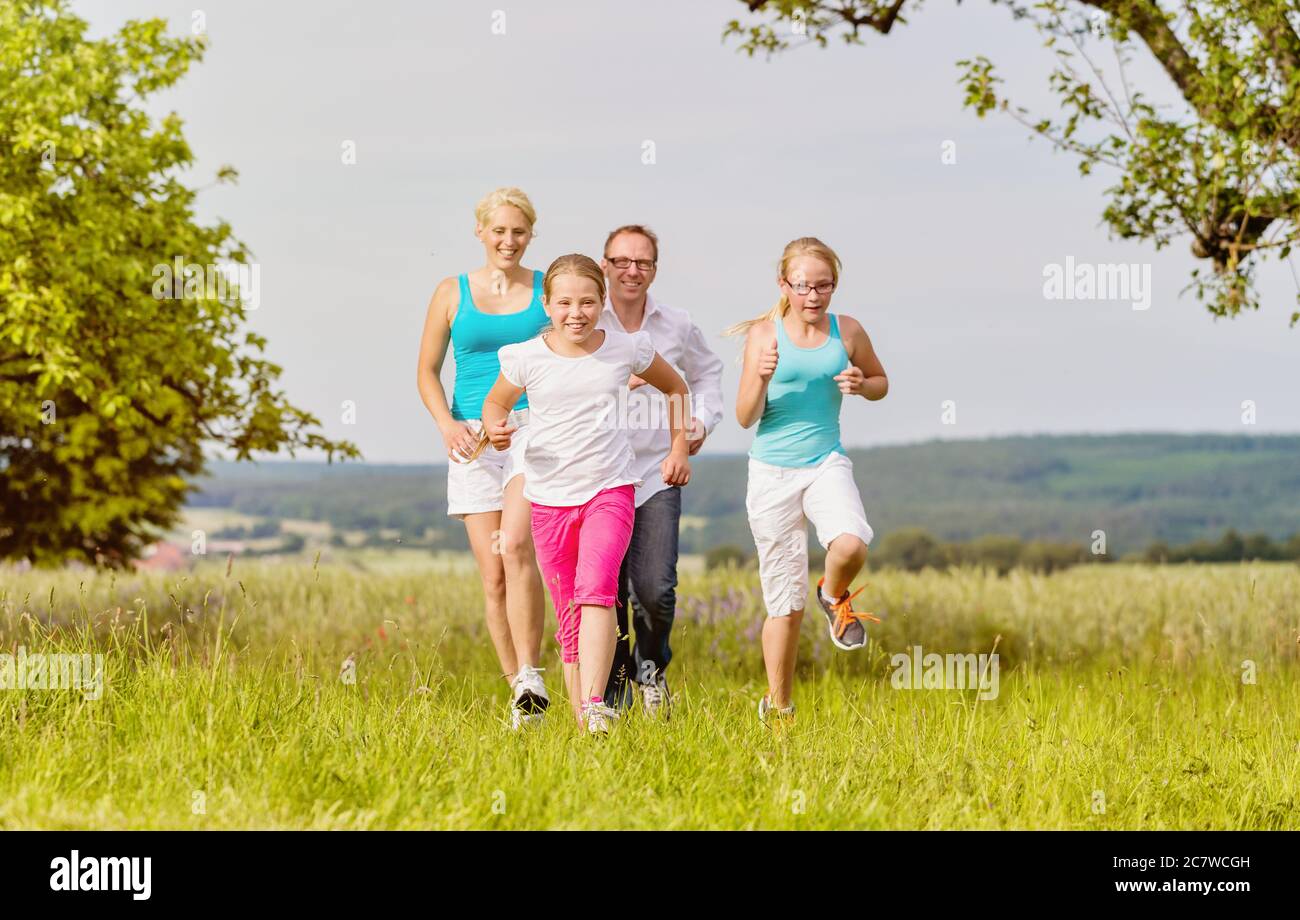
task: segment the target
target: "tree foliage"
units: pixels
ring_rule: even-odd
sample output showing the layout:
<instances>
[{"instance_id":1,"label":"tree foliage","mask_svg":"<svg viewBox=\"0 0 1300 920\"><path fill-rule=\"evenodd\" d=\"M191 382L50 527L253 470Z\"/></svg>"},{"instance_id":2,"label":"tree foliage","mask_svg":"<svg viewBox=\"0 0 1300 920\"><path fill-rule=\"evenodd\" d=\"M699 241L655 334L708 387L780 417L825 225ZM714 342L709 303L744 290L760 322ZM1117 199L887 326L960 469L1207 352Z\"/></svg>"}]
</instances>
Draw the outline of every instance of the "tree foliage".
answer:
<instances>
[{"instance_id":1,"label":"tree foliage","mask_svg":"<svg viewBox=\"0 0 1300 920\"><path fill-rule=\"evenodd\" d=\"M276 384L281 368L263 357L266 340L247 329L248 292L214 290L211 285L159 284L161 266L247 266L252 256L224 221L204 226L194 215L197 192L183 180L194 159L175 114L155 120L142 107L148 97L175 84L203 54L202 36L169 37L163 20L131 21L110 37L91 41L84 21L70 14L65 0L9 0L0 6L0 367L0 556L48 564L70 559L122 566L175 521L191 486L186 479L204 470L203 444L221 444L241 460L255 453L319 449L329 458L360 456L354 444L330 441L313 430L319 420L288 403ZM223 167L217 181L233 181L234 170Z\"/></svg>"},{"instance_id":2,"label":"tree foliage","mask_svg":"<svg viewBox=\"0 0 1300 920\"><path fill-rule=\"evenodd\" d=\"M1061 103L1056 115L1036 117L1003 94L994 64L981 54L958 62L965 105L982 117L990 111L1006 112L1057 147L1077 155L1082 175L1102 166L1115 172L1103 218L1118 237L1151 241L1159 250L1178 237L1188 237L1192 253L1209 264L1194 271L1188 286L1214 315L1231 317L1260 305L1254 285L1258 265L1268 254L1287 261L1300 229L1300 11L1295 0L1048 0L1036 3L990 0L1039 30L1055 60L1049 86ZM800 44L826 46L835 35L848 44L861 44L865 32L885 34L909 21L903 13L921 9L924 0L741 0L750 12L766 18L753 25L731 20L723 36L740 36L742 52L772 54ZM1175 107L1158 105L1130 79L1133 55L1144 50L1159 64L1183 102Z\"/></svg>"}]
</instances>

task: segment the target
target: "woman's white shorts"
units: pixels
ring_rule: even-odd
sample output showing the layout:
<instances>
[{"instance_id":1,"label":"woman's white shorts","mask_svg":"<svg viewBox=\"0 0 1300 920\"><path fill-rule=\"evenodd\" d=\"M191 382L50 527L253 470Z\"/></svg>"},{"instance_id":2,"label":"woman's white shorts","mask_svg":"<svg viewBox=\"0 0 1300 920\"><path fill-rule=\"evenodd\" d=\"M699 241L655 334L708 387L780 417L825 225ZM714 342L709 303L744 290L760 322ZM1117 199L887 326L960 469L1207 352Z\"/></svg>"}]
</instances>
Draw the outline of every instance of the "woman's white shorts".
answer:
<instances>
[{"instance_id":1,"label":"woman's white shorts","mask_svg":"<svg viewBox=\"0 0 1300 920\"><path fill-rule=\"evenodd\" d=\"M447 490L449 516L463 520L467 514L502 510L505 486L516 476L523 473L523 457L527 439L528 409L511 411L507 421L519 429L513 434L510 448L506 452L499 451L489 444L475 460L469 463L457 462L449 458ZM477 435L482 429L481 420L475 419L465 421Z\"/></svg>"},{"instance_id":2,"label":"woman's white shorts","mask_svg":"<svg viewBox=\"0 0 1300 920\"><path fill-rule=\"evenodd\" d=\"M873 537L853 475L853 463L845 454L834 452L812 467L779 467L750 458L746 504L751 530L756 544L764 602L769 616L782 616L804 608L809 594L807 541L805 517L813 522L819 543L825 548L840 534L853 534L869 545Z\"/></svg>"}]
</instances>

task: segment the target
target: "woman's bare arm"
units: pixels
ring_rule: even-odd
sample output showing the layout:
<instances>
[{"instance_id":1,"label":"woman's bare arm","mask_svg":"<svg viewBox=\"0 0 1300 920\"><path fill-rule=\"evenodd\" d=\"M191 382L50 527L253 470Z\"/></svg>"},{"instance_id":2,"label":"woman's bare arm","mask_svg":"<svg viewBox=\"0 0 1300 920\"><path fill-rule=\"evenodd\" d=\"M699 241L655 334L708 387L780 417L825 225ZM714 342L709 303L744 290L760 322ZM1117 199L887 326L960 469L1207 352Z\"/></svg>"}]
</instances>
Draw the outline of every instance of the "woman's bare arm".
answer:
<instances>
[{"instance_id":1,"label":"woman's bare arm","mask_svg":"<svg viewBox=\"0 0 1300 920\"><path fill-rule=\"evenodd\" d=\"M463 422L453 418L445 390L440 378L451 336L451 320L457 297L458 286L455 278L449 277L439 283L429 302L420 343L417 372L417 385L422 400L439 429L450 459L456 459L454 455L468 456L476 441L473 430Z\"/></svg>"}]
</instances>

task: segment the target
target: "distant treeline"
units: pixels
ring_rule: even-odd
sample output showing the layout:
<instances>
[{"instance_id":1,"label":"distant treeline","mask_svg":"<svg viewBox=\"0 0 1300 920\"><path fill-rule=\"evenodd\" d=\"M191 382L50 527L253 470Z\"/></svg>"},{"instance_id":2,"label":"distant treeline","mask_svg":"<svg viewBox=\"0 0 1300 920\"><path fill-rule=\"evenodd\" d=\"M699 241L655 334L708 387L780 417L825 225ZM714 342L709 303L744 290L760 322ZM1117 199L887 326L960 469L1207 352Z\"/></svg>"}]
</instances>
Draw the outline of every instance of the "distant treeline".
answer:
<instances>
[{"instance_id":1,"label":"distant treeline","mask_svg":"<svg viewBox=\"0 0 1300 920\"><path fill-rule=\"evenodd\" d=\"M276 519L263 519L248 526L238 525L226 526L215 531L210 535L213 539L226 540L259 539L278 535L281 531L281 522Z\"/></svg>"},{"instance_id":2,"label":"distant treeline","mask_svg":"<svg viewBox=\"0 0 1300 920\"><path fill-rule=\"evenodd\" d=\"M1243 536L1230 528L1217 542L1197 541L1173 549L1160 540L1151 544L1143 554L1144 561L1159 563L1202 562L1230 562L1246 560L1283 561L1300 561L1300 533L1294 533L1286 541L1275 541L1268 534L1260 533Z\"/></svg>"},{"instance_id":3,"label":"distant treeline","mask_svg":"<svg viewBox=\"0 0 1300 920\"><path fill-rule=\"evenodd\" d=\"M940 540L967 546L986 541L991 557L1010 553L999 534L1014 534L1031 544L1072 544L1099 529L1107 532L1109 557L1139 553L1160 542L1184 550L1196 541L1214 540L1230 526L1242 533L1262 533L1284 544L1300 518L1300 436L1134 434L1109 436L1039 436L925 443L848 451L869 519L880 539L918 527ZM446 466L264 462L253 465L216 461L190 505L226 508L258 517L327 521L336 530L373 534L382 530L399 534L403 545L466 550L465 526L446 515ZM745 512L746 456L710 454L708 445L692 462L692 481L683 494L682 552L701 553L730 544L752 554L752 540Z\"/></svg>"},{"instance_id":4,"label":"distant treeline","mask_svg":"<svg viewBox=\"0 0 1300 920\"><path fill-rule=\"evenodd\" d=\"M987 567L1003 575L1015 569L1048 573L1079 564L1114 562L1116 557L1108 553L1094 553L1091 546L1024 539L1008 535L987 535L968 542L944 542L920 528L908 528L885 535L869 553L868 566L916 571L967 565ZM1244 536L1229 528L1218 541L1196 541L1173 549L1161 541L1153 543L1143 552L1127 554L1122 561L1159 564L1193 562L1287 561L1300 562L1300 531L1283 541L1277 541L1262 533ZM754 564L753 554L740 547L729 544L711 549L706 555L706 565L711 569L730 565L743 567ZM816 568L824 563L824 552L815 543L810 549L810 560Z\"/></svg>"}]
</instances>

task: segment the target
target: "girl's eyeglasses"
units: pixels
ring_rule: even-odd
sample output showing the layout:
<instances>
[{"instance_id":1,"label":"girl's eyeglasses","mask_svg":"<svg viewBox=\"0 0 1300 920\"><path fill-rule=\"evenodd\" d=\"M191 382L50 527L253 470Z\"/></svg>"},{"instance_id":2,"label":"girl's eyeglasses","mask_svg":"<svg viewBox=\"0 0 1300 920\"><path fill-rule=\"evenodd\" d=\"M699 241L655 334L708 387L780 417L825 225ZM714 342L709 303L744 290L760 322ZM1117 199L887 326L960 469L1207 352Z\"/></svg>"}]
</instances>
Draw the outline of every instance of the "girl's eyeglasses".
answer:
<instances>
[{"instance_id":1,"label":"girl's eyeglasses","mask_svg":"<svg viewBox=\"0 0 1300 920\"><path fill-rule=\"evenodd\" d=\"M833 292L836 285L834 281L826 282L814 285L810 285L803 281L795 282L785 279L785 283L790 286L791 290L798 295L803 296L814 290L821 295L827 295Z\"/></svg>"}]
</instances>

